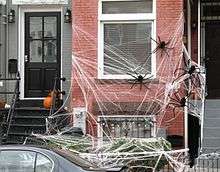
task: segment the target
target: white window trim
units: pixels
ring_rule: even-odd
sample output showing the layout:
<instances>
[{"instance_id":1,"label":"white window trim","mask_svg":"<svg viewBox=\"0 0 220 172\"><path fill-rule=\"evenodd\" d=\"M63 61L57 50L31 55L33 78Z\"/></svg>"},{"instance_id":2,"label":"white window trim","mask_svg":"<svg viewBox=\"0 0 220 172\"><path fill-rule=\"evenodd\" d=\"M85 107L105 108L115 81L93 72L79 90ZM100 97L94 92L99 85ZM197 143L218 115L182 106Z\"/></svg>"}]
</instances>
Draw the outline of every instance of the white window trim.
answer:
<instances>
[{"instance_id":1,"label":"white window trim","mask_svg":"<svg viewBox=\"0 0 220 172\"><path fill-rule=\"evenodd\" d=\"M153 2L152 13L144 13L124 14L102 14L102 2L107 1L135 1L133 0L99 0L98 15L98 21L99 19L98 26L98 79L133 79L133 77L128 75L104 75L104 24L109 23L147 23L151 22L152 23L152 27L151 36L155 41L156 39L156 0L152 0ZM146 74L146 78L150 77L151 79L155 79L156 77L156 54L154 53L151 58L151 74L147 75ZM152 39L151 43L153 51L156 47L156 44Z\"/></svg>"},{"instance_id":2,"label":"white window trim","mask_svg":"<svg viewBox=\"0 0 220 172\"><path fill-rule=\"evenodd\" d=\"M106 115L104 116L98 116L98 121L97 119L98 125L97 130L97 134L100 141L99 145L100 144L101 145L103 141L103 135L104 135L102 127L100 123L102 117L103 118L129 118L127 119L132 118L153 118L153 120L155 120L154 118L156 117L149 115L148 116L144 115L137 115L133 116L129 115ZM155 122L151 129L151 135L152 137L156 137L156 125Z\"/></svg>"}]
</instances>

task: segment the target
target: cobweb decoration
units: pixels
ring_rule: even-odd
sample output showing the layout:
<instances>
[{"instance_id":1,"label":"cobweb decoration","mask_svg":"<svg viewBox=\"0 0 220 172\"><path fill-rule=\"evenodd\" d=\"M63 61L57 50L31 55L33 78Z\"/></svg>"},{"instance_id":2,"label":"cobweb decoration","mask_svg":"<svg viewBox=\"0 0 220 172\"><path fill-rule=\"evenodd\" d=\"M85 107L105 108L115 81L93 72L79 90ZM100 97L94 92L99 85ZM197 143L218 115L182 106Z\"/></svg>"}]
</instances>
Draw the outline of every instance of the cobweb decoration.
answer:
<instances>
[{"instance_id":1,"label":"cobweb decoration","mask_svg":"<svg viewBox=\"0 0 220 172\"><path fill-rule=\"evenodd\" d=\"M136 30L136 26L129 25L124 37L119 34L116 40L111 40L108 35L116 32L121 33L124 26L115 27L111 25L104 38L103 53L103 59L98 58L99 43L95 32L88 33L83 26L73 24L73 31L74 37L73 44L72 65L73 67L71 88L68 95L68 99L71 100L71 109L83 108L84 112L80 115L86 115L86 132L91 144L86 154L80 149L73 149L81 156L86 157L90 160L96 162L101 167L129 166L130 169L137 168L132 162L152 159L156 160L151 164L141 166L147 170L156 171L159 164L165 160L175 171L180 172L186 170L186 149L174 150L165 148L161 145L168 142L160 138L160 130L164 129L167 133L184 135L183 123L185 107L187 107L189 113L199 118L202 116L202 103L204 99L205 87L205 80L201 70L196 65L196 73L189 74L189 68L196 64L190 58L183 44L182 40L184 24L183 19L183 14L181 14L178 20L174 20L154 38L149 36L151 30L147 27L143 28L145 36L139 36ZM68 119L70 129L79 124L75 121L74 112L70 110L64 113L59 110L47 118L47 123L54 132L48 132L47 135L34 135L37 137L57 144L61 147L67 149L71 149L73 145L84 143L87 145L87 141L83 142L79 139L75 142L74 138L68 138L63 135L61 121ZM176 93L179 98L177 101L185 99L184 105L177 109L171 102ZM149 149L149 144L145 142L164 143L156 148ZM122 144L118 146L117 151L109 149L119 142ZM127 39L127 35L135 35L135 39ZM200 82L194 80L198 73ZM173 130L173 128L179 128L176 134ZM163 47L159 46L163 41ZM124 152L120 151L123 146Z\"/></svg>"}]
</instances>

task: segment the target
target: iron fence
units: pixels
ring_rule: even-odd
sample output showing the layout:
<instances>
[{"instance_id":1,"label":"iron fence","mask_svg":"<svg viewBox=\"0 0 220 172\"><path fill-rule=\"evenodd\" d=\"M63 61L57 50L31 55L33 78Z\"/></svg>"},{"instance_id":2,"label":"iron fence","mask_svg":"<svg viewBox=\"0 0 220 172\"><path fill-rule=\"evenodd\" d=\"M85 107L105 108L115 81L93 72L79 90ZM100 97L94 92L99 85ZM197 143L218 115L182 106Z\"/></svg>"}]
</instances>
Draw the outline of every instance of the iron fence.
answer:
<instances>
[{"instance_id":1,"label":"iron fence","mask_svg":"<svg viewBox=\"0 0 220 172\"><path fill-rule=\"evenodd\" d=\"M197 172L220 172L220 157L208 157L206 158L198 158L197 161L197 165L195 167L194 171Z\"/></svg>"}]
</instances>

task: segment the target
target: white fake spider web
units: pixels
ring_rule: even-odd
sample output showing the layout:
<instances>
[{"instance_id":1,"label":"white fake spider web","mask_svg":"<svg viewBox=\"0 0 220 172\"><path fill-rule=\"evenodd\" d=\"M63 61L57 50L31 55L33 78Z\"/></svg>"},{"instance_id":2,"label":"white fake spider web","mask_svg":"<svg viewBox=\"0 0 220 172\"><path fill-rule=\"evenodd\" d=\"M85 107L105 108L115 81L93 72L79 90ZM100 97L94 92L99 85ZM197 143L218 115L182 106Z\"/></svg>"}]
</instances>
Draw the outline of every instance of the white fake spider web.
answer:
<instances>
[{"instance_id":1,"label":"white fake spider web","mask_svg":"<svg viewBox=\"0 0 220 172\"><path fill-rule=\"evenodd\" d=\"M144 52L146 58L140 62L131 54L127 54L117 47L104 43L104 55L108 60L105 64L107 69L104 71L106 75L116 73L126 77L123 79L101 79L97 77L100 66L98 58L98 40L96 36L88 32L79 26L73 24L73 33L74 37L72 63L73 68L71 89L67 97L71 102L71 108L83 107L86 115L86 126L87 134L91 137L92 149L87 153L77 152L82 156L87 158L91 161L95 162L101 167L105 167L126 166L126 163L134 164L129 166L130 169L137 168L133 162L153 159L157 159L149 166L142 166L143 169L149 169L156 171L159 163L164 158L175 171L184 171L186 161L185 156L186 149L176 150L165 150L162 144L156 150L154 146L150 149L146 144L142 152L138 144L142 145L147 141L146 137L158 137L161 128L165 129L167 133L184 135L184 128L183 123L185 106L191 115L201 118L202 111L201 104L204 99L204 86L205 81L203 75L198 72L199 68L190 75L187 68L197 64L190 60L182 41L184 24L182 13L178 20L171 23L160 33L159 37L151 38L147 32L145 38L139 38L140 44L143 42L152 42L152 47L150 52ZM65 143L64 148L69 148L69 145L76 144L72 139L65 138L62 134L65 130L61 131L58 126L63 121L67 119L74 123L73 112L63 114L59 112L62 106L58 111L49 116L47 123L50 129L52 128L53 132L48 131L47 136L37 135L37 137L57 143L61 146ZM123 148L132 152L122 152L118 149L111 151L104 145L109 144L115 144L118 139L122 139L129 138ZM156 76L151 76L148 64L152 65L156 61ZM139 42L128 41L120 44L128 48L132 45L138 46ZM164 49L158 48L159 39L167 44ZM184 66L184 61L189 60L189 66ZM185 96L186 102L182 106L181 101ZM129 148L131 145L136 146L135 151ZM199 77L200 83L198 86L198 81L196 77ZM180 72L185 72L180 78ZM179 129L174 133L175 128ZM179 68L185 69L178 71ZM55 124L53 120L57 120ZM156 52L153 51L157 48Z\"/></svg>"}]
</instances>

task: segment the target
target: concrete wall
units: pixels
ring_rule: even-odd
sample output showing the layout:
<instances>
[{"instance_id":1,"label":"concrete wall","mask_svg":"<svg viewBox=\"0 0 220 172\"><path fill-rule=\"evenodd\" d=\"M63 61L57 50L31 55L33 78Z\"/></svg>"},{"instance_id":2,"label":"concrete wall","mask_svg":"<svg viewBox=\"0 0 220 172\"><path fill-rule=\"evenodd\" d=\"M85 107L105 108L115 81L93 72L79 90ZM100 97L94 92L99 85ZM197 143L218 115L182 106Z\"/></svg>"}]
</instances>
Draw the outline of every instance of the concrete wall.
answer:
<instances>
[{"instance_id":1,"label":"concrete wall","mask_svg":"<svg viewBox=\"0 0 220 172\"><path fill-rule=\"evenodd\" d=\"M12 4L12 0L8 0L6 5L4 6L0 6L1 14L2 15L6 15L10 9L14 9L15 11L16 18L15 23L9 23L3 24L3 21L1 21L0 26L1 33L0 37L0 41L2 44L2 46L0 46L0 75L7 78L10 77L16 77L8 72L8 60L11 59L18 59L19 56L19 40L18 35L19 29L18 31L19 23L19 7L23 7L21 6ZM62 47L61 49L62 53L61 72L63 77L66 77L67 81L62 83L62 89L67 92L70 90L71 66L72 59L71 61L72 48L71 50L72 44L71 40L72 38L72 30L71 23L65 23L61 20L62 36L62 44L61 42ZM0 91L3 90L13 90L15 85L11 82L6 82L2 88L0 84ZM71 0L69 0L69 4L61 5L63 10L63 15L64 13L67 8L71 9ZM34 5L28 6L22 5L26 8L34 7ZM41 8L47 7L51 7L48 5L42 5ZM0 20L4 19L1 15ZM67 96L64 96L64 100L65 98ZM5 97L7 101L7 99L9 98ZM25 76L20 76L23 77Z\"/></svg>"}]
</instances>

